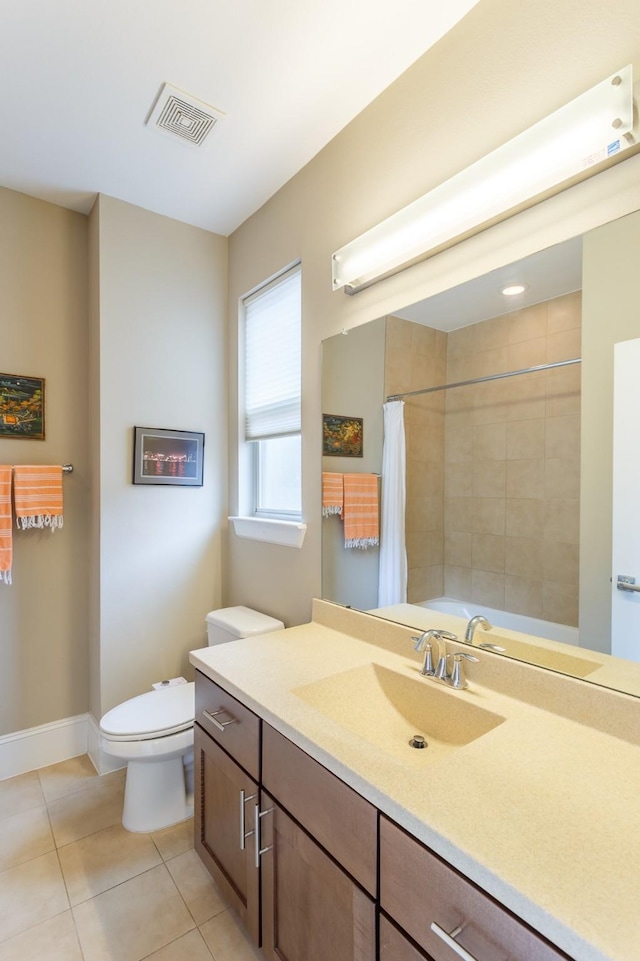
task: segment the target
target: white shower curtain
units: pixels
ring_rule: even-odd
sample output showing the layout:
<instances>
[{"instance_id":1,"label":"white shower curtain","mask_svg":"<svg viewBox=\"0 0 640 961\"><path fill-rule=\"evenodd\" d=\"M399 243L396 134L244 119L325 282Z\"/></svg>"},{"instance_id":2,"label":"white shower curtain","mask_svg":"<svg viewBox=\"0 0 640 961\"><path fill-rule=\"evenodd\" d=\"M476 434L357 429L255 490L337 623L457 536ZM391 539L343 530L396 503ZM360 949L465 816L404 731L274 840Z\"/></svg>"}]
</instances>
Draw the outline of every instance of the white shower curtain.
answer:
<instances>
[{"instance_id":1,"label":"white shower curtain","mask_svg":"<svg viewBox=\"0 0 640 961\"><path fill-rule=\"evenodd\" d=\"M403 417L404 401L388 401L383 405L384 423L384 436L382 466L381 529L380 541L378 607L407 602L407 564L405 539L406 463L404 421Z\"/></svg>"}]
</instances>

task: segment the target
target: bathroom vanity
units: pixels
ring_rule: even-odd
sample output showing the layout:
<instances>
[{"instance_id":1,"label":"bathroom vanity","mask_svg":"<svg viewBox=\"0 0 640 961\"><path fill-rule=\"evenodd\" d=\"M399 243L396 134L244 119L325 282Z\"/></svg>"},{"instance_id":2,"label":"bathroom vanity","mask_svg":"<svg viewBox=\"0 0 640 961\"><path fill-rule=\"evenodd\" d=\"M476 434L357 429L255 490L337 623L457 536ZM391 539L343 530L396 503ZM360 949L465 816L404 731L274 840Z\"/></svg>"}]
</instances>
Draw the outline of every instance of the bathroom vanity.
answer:
<instances>
[{"instance_id":1,"label":"bathroom vanity","mask_svg":"<svg viewBox=\"0 0 640 961\"><path fill-rule=\"evenodd\" d=\"M480 663L469 665L469 689L454 691L420 675L421 657L413 652L409 629L316 601L311 624L190 654L196 670L195 784L202 794L196 802L196 850L267 959L294 961L454 961L458 957L480 961L636 961L640 924L635 904L640 858L637 824L640 792L640 711L636 700L482 651ZM416 732L427 736L427 749L413 749L408 742Z\"/></svg>"}]
</instances>

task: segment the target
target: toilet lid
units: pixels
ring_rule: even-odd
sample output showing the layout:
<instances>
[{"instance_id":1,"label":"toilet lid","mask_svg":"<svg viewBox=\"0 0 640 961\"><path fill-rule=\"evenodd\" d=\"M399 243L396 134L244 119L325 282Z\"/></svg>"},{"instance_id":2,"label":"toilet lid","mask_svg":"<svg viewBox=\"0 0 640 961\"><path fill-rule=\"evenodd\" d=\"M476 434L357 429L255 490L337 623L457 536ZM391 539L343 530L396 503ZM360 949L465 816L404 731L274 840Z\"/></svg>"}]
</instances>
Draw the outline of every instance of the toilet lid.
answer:
<instances>
[{"instance_id":1,"label":"toilet lid","mask_svg":"<svg viewBox=\"0 0 640 961\"><path fill-rule=\"evenodd\" d=\"M193 725L195 714L195 686L193 682L151 691L128 700L117 706L104 715L100 724L101 731L109 736L125 739L142 739L163 736L181 731Z\"/></svg>"}]
</instances>

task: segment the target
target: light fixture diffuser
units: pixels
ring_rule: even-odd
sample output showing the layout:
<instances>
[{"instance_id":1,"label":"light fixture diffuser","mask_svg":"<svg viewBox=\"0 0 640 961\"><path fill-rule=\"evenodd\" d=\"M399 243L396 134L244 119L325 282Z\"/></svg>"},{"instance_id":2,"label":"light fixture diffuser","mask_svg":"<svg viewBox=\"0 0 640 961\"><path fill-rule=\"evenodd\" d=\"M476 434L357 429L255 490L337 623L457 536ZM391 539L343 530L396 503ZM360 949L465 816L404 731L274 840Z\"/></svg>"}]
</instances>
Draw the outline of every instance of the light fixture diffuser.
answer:
<instances>
[{"instance_id":1,"label":"light fixture diffuser","mask_svg":"<svg viewBox=\"0 0 640 961\"><path fill-rule=\"evenodd\" d=\"M377 280L489 226L595 173L617 160L636 143L633 133L633 115L632 66L627 66L343 247L332 258L333 288L353 293Z\"/></svg>"}]
</instances>

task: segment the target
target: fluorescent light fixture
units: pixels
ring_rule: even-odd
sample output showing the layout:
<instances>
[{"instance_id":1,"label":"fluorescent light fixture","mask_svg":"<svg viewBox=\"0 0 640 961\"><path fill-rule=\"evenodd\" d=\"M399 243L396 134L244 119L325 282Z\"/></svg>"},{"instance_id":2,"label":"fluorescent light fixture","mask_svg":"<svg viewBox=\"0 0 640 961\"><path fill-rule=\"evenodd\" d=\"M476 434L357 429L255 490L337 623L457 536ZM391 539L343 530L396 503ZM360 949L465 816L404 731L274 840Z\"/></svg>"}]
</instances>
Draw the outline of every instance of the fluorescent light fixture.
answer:
<instances>
[{"instance_id":1,"label":"fluorescent light fixture","mask_svg":"<svg viewBox=\"0 0 640 961\"><path fill-rule=\"evenodd\" d=\"M523 284L512 284L504 287L501 292L505 296L516 296L522 293L527 289L527 285Z\"/></svg>"},{"instance_id":2,"label":"fluorescent light fixture","mask_svg":"<svg viewBox=\"0 0 640 961\"><path fill-rule=\"evenodd\" d=\"M627 66L343 247L332 256L333 288L353 293L375 281L481 230L595 173L616 161L637 143L633 135L633 92L632 66Z\"/></svg>"}]
</instances>

